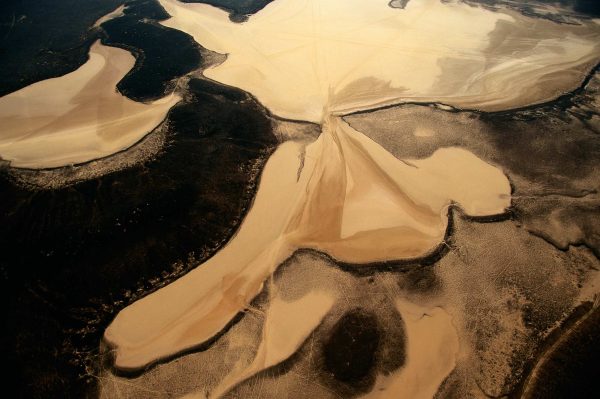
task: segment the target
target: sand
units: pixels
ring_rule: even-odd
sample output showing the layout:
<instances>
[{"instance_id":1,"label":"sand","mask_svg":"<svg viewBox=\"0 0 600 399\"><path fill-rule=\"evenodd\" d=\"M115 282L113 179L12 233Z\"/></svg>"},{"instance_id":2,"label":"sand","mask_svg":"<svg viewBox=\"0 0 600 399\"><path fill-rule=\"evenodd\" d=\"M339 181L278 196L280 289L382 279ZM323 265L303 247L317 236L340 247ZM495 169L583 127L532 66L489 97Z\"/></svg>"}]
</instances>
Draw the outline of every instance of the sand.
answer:
<instances>
[{"instance_id":1,"label":"sand","mask_svg":"<svg viewBox=\"0 0 600 399\"><path fill-rule=\"evenodd\" d=\"M223 396L234 386L261 371L277 365L292 356L316 328L331 309L337 297L328 292L315 290L296 300L287 301L279 296L274 296L266 313L266 318L262 333L262 338L253 362L247 367L232 371L211 393L211 397L217 398Z\"/></svg>"},{"instance_id":2,"label":"sand","mask_svg":"<svg viewBox=\"0 0 600 399\"><path fill-rule=\"evenodd\" d=\"M438 101L452 106L494 110L508 109L546 101L580 84L590 65L598 60L598 32L587 25L577 26L552 24L537 30L526 17L436 0L410 1L404 10L392 9L386 1L372 2L353 0L277 0L242 24L231 23L226 12L204 4L185 4L172 0L159 1L172 17L162 24L188 33L206 48L227 55L225 62L204 71L206 77L250 92L277 116L321 124L321 135L309 144L300 139L282 144L266 164L254 203L234 238L213 257L179 280L123 309L108 328L103 338L114 349L116 369L137 371L153 363L203 344L223 330L262 291L264 283L280 264L300 248L316 249L344 262L364 265L387 260L424 258L443 245L448 222L448 207L455 203L469 216L501 215L511 203L510 184L501 170L461 148L442 148L423 159L399 159L342 120L342 116L356 110L409 101ZM401 301L396 306L407 322L408 340L408 367L378 380L372 396L386 391L401 397L431 397L453 369L459 344L449 314L438 308L417 309ZM327 313L317 312L319 300L326 311L331 299L314 291L314 297L290 303L273 303L273 308L298 314L300 308L313 314L301 320L274 317L265 322L266 332L255 361L246 371L233 372L215 392L221 394L238 381L287 358ZM435 136L435 128L414 133L419 136ZM294 331L288 342L279 336L290 328ZM439 363L427 363L441 356Z\"/></svg>"},{"instance_id":3,"label":"sand","mask_svg":"<svg viewBox=\"0 0 600 399\"><path fill-rule=\"evenodd\" d=\"M287 118L319 122L329 113L341 114L388 104L415 101L440 102L457 107L491 111L520 107L549 100L579 85L589 68L600 59L600 34L593 21L581 26L560 24L506 12L495 12L461 3L444 3L437 0L410 1L403 11L389 7L386 0L371 1L355 0L282 0L272 2L242 25L231 23L226 12L204 4L182 3L175 0L160 0L161 4L172 17L161 24L187 32L204 47L229 56L224 63L203 72L207 77L251 92L275 114Z\"/></svg>"},{"instance_id":4,"label":"sand","mask_svg":"<svg viewBox=\"0 0 600 399\"><path fill-rule=\"evenodd\" d=\"M81 163L108 156L128 148L140 140L163 121L169 109L181 99L178 95L172 94L148 104L135 102L121 95L116 89L116 85L135 65L135 58L127 51L117 48L105 46L98 41L91 47L88 61L75 71L63 76L38 82L0 98L0 157L10 162L11 167L26 168L51 168Z\"/></svg>"},{"instance_id":5,"label":"sand","mask_svg":"<svg viewBox=\"0 0 600 399\"><path fill-rule=\"evenodd\" d=\"M106 330L105 339L116 351L116 367L125 370L139 369L162 358L193 347L212 338L260 292L263 283L279 264L299 248L315 248L346 262L361 263L425 256L441 245L446 230L448 206L455 201L471 216L501 214L510 204L510 184L502 172L466 151L454 148L440 149L429 158L421 160L398 160L377 144L353 129L339 118L332 117L324 124L321 136L305 148L299 143L289 142L280 146L265 166L255 201L238 232L232 240L212 258L179 280L124 309Z\"/></svg>"},{"instance_id":6,"label":"sand","mask_svg":"<svg viewBox=\"0 0 600 399\"><path fill-rule=\"evenodd\" d=\"M115 19L125 15L124 12L126 8L125 4L121 5L111 12L98 19L93 26L95 27L99 27L104 23L113 19Z\"/></svg>"},{"instance_id":7,"label":"sand","mask_svg":"<svg viewBox=\"0 0 600 399\"><path fill-rule=\"evenodd\" d=\"M403 368L387 376L379 375L371 392L361 397L366 399L405 398L418 399L433 398L440 385L455 367L457 355L459 351L459 338L455 330L452 318L445 310L439 307L429 308L420 306L403 299L396 299L396 306L405 321L407 336L407 363Z\"/></svg>"},{"instance_id":8,"label":"sand","mask_svg":"<svg viewBox=\"0 0 600 399\"><path fill-rule=\"evenodd\" d=\"M537 334L566 316L572 307L578 304L579 282L590 295L581 300L594 299L593 282L580 274L595 276L599 261L583 247L562 251L531 235L510 220L497 223L479 223L464 219L455 211L452 249L432 267L400 267L394 272L377 272L370 275L359 276L338 265L326 256L309 250L299 251L283 264L265 284L265 290L276 293L270 298L262 294L250 304L243 317L208 349L191 353L156 367L135 378L118 377L108 372L101 376L103 397L160 398L194 392L194 397L218 397L211 394L227 374L234 370L239 373L252 364L261 341L278 330L261 331L271 302L283 300L304 308L293 313L305 323L318 310L302 300L308 293L325 291L337 299L334 307L291 359L242 382L225 397L262 398L325 398L356 397L366 392L345 389L323 366L323 343L327 344L338 320L347 312L358 307L377 317L382 335L377 362L372 371L378 386L390 388L404 371L418 377L424 392L429 392L440 377L456 363L437 397L483 397L482 389L492 397L511 390L505 387L506 378L522 370L522 363L515 365L514 353L519 361L525 360L538 346ZM535 315L528 327L514 321L531 312ZM427 369L420 371L411 358L420 358ZM455 334L459 341L458 353L453 356ZM389 336L391 331L400 332L400 339ZM398 360L393 367L385 366L391 359ZM395 308L401 318L388 313Z\"/></svg>"}]
</instances>

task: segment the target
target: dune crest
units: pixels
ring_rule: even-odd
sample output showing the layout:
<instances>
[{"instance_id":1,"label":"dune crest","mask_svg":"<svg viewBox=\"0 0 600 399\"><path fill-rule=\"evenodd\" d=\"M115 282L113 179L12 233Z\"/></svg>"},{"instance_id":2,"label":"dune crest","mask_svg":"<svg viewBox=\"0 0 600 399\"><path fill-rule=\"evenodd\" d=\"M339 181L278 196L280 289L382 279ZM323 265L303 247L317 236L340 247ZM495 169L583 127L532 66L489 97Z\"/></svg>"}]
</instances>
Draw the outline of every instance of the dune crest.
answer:
<instances>
[{"instance_id":1,"label":"dune crest","mask_svg":"<svg viewBox=\"0 0 600 399\"><path fill-rule=\"evenodd\" d=\"M41 81L0 98L0 157L10 162L12 167L31 168L50 168L85 162L111 155L132 146L163 121L169 109L181 99L178 95L172 94L148 104L135 102L121 95L116 89L116 85L135 65L135 58L126 50L102 45L98 40L91 48L88 61L75 71L60 77Z\"/></svg>"}]
</instances>

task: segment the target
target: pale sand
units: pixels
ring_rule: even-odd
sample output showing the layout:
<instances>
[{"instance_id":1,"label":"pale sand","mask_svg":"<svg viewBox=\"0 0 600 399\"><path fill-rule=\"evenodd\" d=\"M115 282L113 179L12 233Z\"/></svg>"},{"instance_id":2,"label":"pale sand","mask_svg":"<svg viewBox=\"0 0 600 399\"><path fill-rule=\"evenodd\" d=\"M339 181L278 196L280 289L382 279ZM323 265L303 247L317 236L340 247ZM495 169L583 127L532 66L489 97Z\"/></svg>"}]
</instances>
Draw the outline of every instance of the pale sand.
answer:
<instances>
[{"instance_id":1,"label":"pale sand","mask_svg":"<svg viewBox=\"0 0 600 399\"><path fill-rule=\"evenodd\" d=\"M211 393L210 397L215 398L221 397L237 384L249 378L259 372L282 362L292 356L316 328L331 309L337 298L331 293L322 291L313 291L296 300L288 301L278 296L271 298L262 333L262 338L254 360L248 367L242 367L238 370L232 370ZM201 392L198 397L204 397Z\"/></svg>"},{"instance_id":2,"label":"pale sand","mask_svg":"<svg viewBox=\"0 0 600 399\"><path fill-rule=\"evenodd\" d=\"M455 367L457 355L459 351L459 339L451 316L443 309L439 307L429 308L417 305L405 300L397 299L396 305L405 322L407 337L407 361L404 367L387 376L378 375L375 385L370 392L362 397L366 399L384 399L389 398L410 399L433 398L440 385Z\"/></svg>"},{"instance_id":3,"label":"pale sand","mask_svg":"<svg viewBox=\"0 0 600 399\"><path fill-rule=\"evenodd\" d=\"M93 27L99 27L104 23L110 20L118 18L125 15L124 12L126 8L125 4L121 5L111 12L105 15L96 21Z\"/></svg>"},{"instance_id":4,"label":"pale sand","mask_svg":"<svg viewBox=\"0 0 600 399\"><path fill-rule=\"evenodd\" d=\"M88 61L76 71L60 77L39 82L0 98L0 157L11 162L11 166L25 168L48 168L80 163L104 157L128 148L140 140L164 120L169 109L181 99L178 95L173 94L147 104L135 102L121 95L116 89L116 85L135 65L135 58L127 51L117 48L104 46L98 41L91 47Z\"/></svg>"},{"instance_id":5,"label":"pale sand","mask_svg":"<svg viewBox=\"0 0 600 399\"><path fill-rule=\"evenodd\" d=\"M264 282L277 266L298 248L309 247L322 250L341 260L358 263L426 256L443 241L447 223L446 211L453 200L458 202L469 215L478 216L502 213L510 204L510 184L501 171L485 163L467 151L451 148L439 150L428 159L402 161L393 157L377 144L353 129L339 118L332 117L324 124L322 136L306 147L302 169L298 179L298 169L302 164L303 145L291 142L281 145L265 166L255 201L238 232L230 242L212 258L182 278L124 309L106 331L104 339L116 349L116 367L123 369L138 369L156 360L195 346L213 337L258 294Z\"/></svg>"},{"instance_id":6,"label":"pale sand","mask_svg":"<svg viewBox=\"0 0 600 399\"><path fill-rule=\"evenodd\" d=\"M549 100L579 85L591 66L600 60L600 31L597 24L588 21L582 26L560 24L507 12L494 12L460 3L443 3L438 0L410 1L404 10L389 8L387 0L277 0L242 24L231 23L226 12L204 4L180 3L175 0L159 0L172 18L160 23L191 34L198 43L211 50L228 55L226 62L203 72L207 77L251 92L275 114L287 118L319 122L330 112L341 114L382 105L412 101L441 102L457 107L491 111L519 107Z\"/></svg>"},{"instance_id":7,"label":"pale sand","mask_svg":"<svg viewBox=\"0 0 600 399\"><path fill-rule=\"evenodd\" d=\"M403 12L387 7L386 2L293 0L273 2L243 25L231 24L226 13L209 6L164 0L160 2L173 17L164 24L189 33L206 48L228 55L226 62L204 72L207 77L251 92L274 113L284 117L322 123L322 135L311 144L285 143L275 152L264 169L256 200L235 237L216 255L183 278L122 310L106 331L105 340L115 348L115 367L125 370L136 369L209 340L222 330L260 291L266 278L298 248L308 247L323 251L342 261L357 263L424 257L444 241L448 206L456 201L468 215L477 216L500 214L510 205L510 184L502 172L466 151L454 148L439 149L429 159L400 161L336 116L359 109L400 101L441 101L457 107L475 107L490 110L518 107L553 98L563 90L578 85L590 63L597 61L598 34L588 26L553 25L542 29L529 29L533 20L456 4L442 4L436 0L412 1ZM450 326L450 318L442 311L433 310L431 320L414 321L408 335L434 334L431 349L418 338L408 345L410 369L378 381L378 386L402 396L432 395L453 367L458 344ZM286 345L263 343L258 365L284 360L323 314L319 313L298 328L298 336ZM434 368L415 352L429 350L445 358ZM258 370L254 368L232 374L221 390ZM430 331L439 327L439 337Z\"/></svg>"}]
</instances>

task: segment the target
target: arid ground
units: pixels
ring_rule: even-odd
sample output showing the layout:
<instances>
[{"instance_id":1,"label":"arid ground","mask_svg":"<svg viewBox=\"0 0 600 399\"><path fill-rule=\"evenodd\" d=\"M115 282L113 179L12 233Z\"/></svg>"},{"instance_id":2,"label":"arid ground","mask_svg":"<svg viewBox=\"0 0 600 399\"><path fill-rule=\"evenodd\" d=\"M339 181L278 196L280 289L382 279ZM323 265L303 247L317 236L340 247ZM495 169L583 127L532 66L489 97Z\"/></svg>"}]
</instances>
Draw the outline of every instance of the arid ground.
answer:
<instances>
[{"instance_id":1,"label":"arid ground","mask_svg":"<svg viewBox=\"0 0 600 399\"><path fill-rule=\"evenodd\" d=\"M59 0L2 5L0 64L7 73L0 80L0 273L7 312L1 345L18 397L161 398L590 398L599 394L600 324L600 7L584 0L536 1L498 0Z\"/></svg>"}]
</instances>

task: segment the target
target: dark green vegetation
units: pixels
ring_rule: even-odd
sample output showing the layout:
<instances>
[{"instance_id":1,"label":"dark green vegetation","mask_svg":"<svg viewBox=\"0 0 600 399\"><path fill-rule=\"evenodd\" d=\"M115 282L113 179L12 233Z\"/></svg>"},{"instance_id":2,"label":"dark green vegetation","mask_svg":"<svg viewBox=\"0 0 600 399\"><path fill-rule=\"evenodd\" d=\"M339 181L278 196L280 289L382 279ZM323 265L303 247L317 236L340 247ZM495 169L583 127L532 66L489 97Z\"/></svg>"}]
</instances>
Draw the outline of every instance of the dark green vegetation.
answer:
<instances>
[{"instance_id":1,"label":"dark green vegetation","mask_svg":"<svg viewBox=\"0 0 600 399\"><path fill-rule=\"evenodd\" d=\"M596 364L600 358L600 308L594 307L589 303L576 310L573 319L561 327L562 334L553 334L549 340L548 347L542 351L543 357L535 367L535 374L530 376L525 385L522 395L523 399L543 398L552 399L570 398L577 399L591 398L597 396L600 384L598 378L600 367Z\"/></svg>"},{"instance_id":2,"label":"dark green vegetation","mask_svg":"<svg viewBox=\"0 0 600 399\"><path fill-rule=\"evenodd\" d=\"M122 307L172 281L215 252L235 231L252 199L260 168L275 143L270 124L263 109L241 91L197 79L189 81L186 100L169 112L168 147L151 162L55 191L37 191L18 188L5 176L0 176L0 281L5 309L1 352L11 372L5 378L19 397L92 397L96 379L86 374L86 362L96 354L104 328ZM511 220L563 250L572 245L586 246L600 255L600 206L597 165L600 152L597 106L593 105L600 85L596 77L585 89L545 105L508 112L489 114L443 111L420 105L426 112L409 115L427 117L440 135L419 138L393 126L393 143L381 143L399 157L425 157L441 146L463 146L509 173L515 190ZM168 16L155 0L129 0L126 15L92 30L92 23L124 2L108 0L22 0L3 3L0 30L0 96L39 80L68 73L85 62L90 44L100 37L104 43L129 49L138 59L135 69L118 84L119 91L140 101L155 98L174 88L176 80L201 64L200 48L187 35L157 24ZM403 366L405 341L401 318L386 301L366 300L382 291L369 276L346 273L348 266L338 265L340 278L356 279L350 291L337 281L341 294L357 293L356 302L341 303L301 348L298 355L258 376L268 385L270 375L285 376L288 370L309 370L317 383L344 397L358 396L372 389L375 373L394 371ZM532 385L534 397L590 397L597 391L598 317L597 310L552 351L541 369L539 381ZM270 1L199 0L229 10L232 20L242 21ZM438 288L429 267L406 273L398 284L427 291ZM336 266L334 260L309 251L298 251L293 262L324 262L326 271ZM534 308L523 320L540 331L549 325L547 310ZM566 1L577 11L599 16L597 1ZM310 273L300 274L292 282L309 280ZM243 393L253 385L249 383L235 388ZM447 118L448 114L460 119L454 126ZM356 303L366 309L356 310ZM490 4L503 1L481 1Z\"/></svg>"},{"instance_id":3,"label":"dark green vegetation","mask_svg":"<svg viewBox=\"0 0 600 399\"><path fill-rule=\"evenodd\" d=\"M229 12L230 14L230 19L235 22L244 22L249 16L249 15L257 12L274 0L180 0L185 3L203 3L213 5Z\"/></svg>"},{"instance_id":4,"label":"dark green vegetation","mask_svg":"<svg viewBox=\"0 0 600 399\"><path fill-rule=\"evenodd\" d=\"M499 6L511 8L529 16L546 18L558 22L568 22L565 18L570 16L587 17L595 18L600 16L600 3L596 0L529 0L525 1L505 0L463 0L464 2L475 5L482 5L487 7L493 9ZM547 5L562 7L562 13L555 13L554 10L548 11L543 8Z\"/></svg>"},{"instance_id":5,"label":"dark green vegetation","mask_svg":"<svg viewBox=\"0 0 600 399\"><path fill-rule=\"evenodd\" d=\"M261 107L240 91L192 79L187 101L175 107L168 116L170 144L156 159L143 165L58 190L46 191L30 191L16 187L4 177L0 182L0 242L4 243L0 256L2 300L6 307L2 348L10 348L4 356L14 374L8 380L14 382L21 397L81 397L94 386L95 378L77 378L85 372L83 360L96 352L104 329L118 310L140 296L175 278L208 257L233 234L251 201L261 164L275 143L270 124Z\"/></svg>"},{"instance_id":6,"label":"dark green vegetation","mask_svg":"<svg viewBox=\"0 0 600 399\"><path fill-rule=\"evenodd\" d=\"M115 9L123 0L6 0L0 6L0 88L0 97L37 81L63 75L74 70L87 61L87 54L93 41L99 38L100 30L91 28L96 20Z\"/></svg>"},{"instance_id":7,"label":"dark green vegetation","mask_svg":"<svg viewBox=\"0 0 600 399\"><path fill-rule=\"evenodd\" d=\"M376 317L358 309L346 313L336 324L324 348L325 368L337 379L345 383L353 384L367 377L375 361L375 354L377 350L380 338L380 334Z\"/></svg>"},{"instance_id":8,"label":"dark green vegetation","mask_svg":"<svg viewBox=\"0 0 600 399\"><path fill-rule=\"evenodd\" d=\"M0 238L3 250L0 254L2 298L7 309L1 343L3 356L11 366L10 381L20 397L84 397L94 390L96 379L85 376L85 362L97 350L103 330L121 307L179 275L212 253L234 232L250 202L261 165L275 142L270 125L262 109L242 92L195 80L190 82L190 96L170 113L169 146L154 162L55 191L32 191L16 187L6 176L0 177ZM86 62L89 48L95 40L131 51L137 58L135 68L117 85L120 92L135 100L148 100L161 97L174 88L177 78L199 67L201 60L200 48L187 34L158 25L168 16L156 0L35 0L3 2L0 24L0 95L7 94L35 82L71 72ZM124 16L105 22L101 28L94 28L93 23L123 3L127 5Z\"/></svg>"},{"instance_id":9,"label":"dark green vegetation","mask_svg":"<svg viewBox=\"0 0 600 399\"><path fill-rule=\"evenodd\" d=\"M134 100L141 101L159 98L174 88L176 78L180 77L197 68L201 63L200 48L189 35L179 31L163 27L157 23L170 17L155 0L129 1L124 16L106 22L101 25L107 36L102 40L103 44L124 48L135 54L137 59L135 67L118 83L117 87L121 93Z\"/></svg>"},{"instance_id":10,"label":"dark green vegetation","mask_svg":"<svg viewBox=\"0 0 600 399\"><path fill-rule=\"evenodd\" d=\"M2 18L0 28L0 68L3 72L0 77L0 95L5 95L38 81L63 75L73 71L86 62L90 45L99 38L105 44L126 49L132 52L137 58L135 67L118 85L118 89L125 95L135 100L148 100L161 97L173 88L177 78L199 67L201 60L198 46L188 34L161 26L158 22L169 17L156 0L81 0L41 1L23 0L0 6ZM99 28L93 28L93 23L123 3L127 5L124 16L108 21Z\"/></svg>"}]
</instances>

